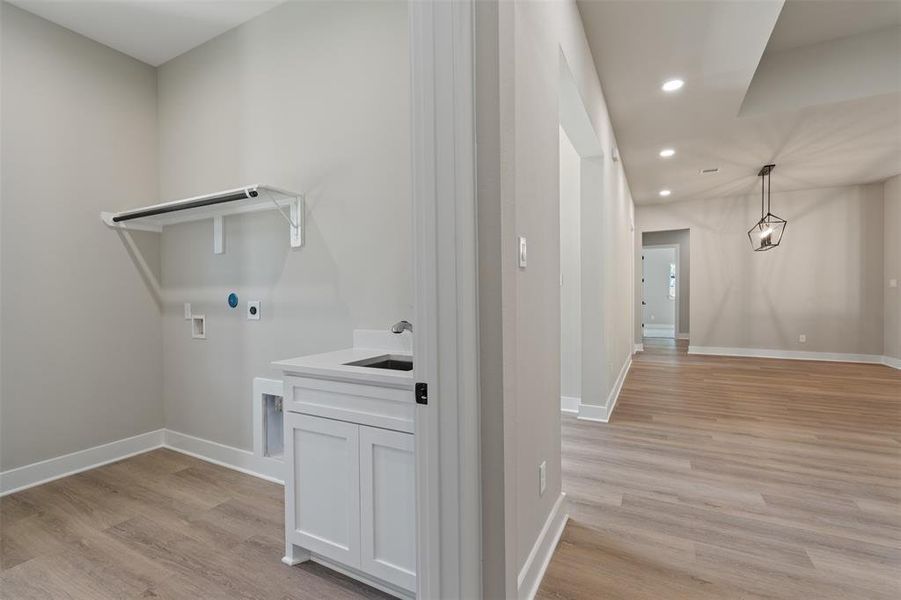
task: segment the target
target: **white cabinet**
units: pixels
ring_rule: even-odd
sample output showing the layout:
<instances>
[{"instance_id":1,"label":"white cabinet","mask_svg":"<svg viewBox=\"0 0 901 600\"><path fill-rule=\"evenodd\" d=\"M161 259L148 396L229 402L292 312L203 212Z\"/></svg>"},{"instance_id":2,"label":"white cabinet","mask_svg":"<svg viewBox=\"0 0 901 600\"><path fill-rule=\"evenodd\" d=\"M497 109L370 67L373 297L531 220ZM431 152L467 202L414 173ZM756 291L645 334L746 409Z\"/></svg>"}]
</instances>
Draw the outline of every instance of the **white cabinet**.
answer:
<instances>
[{"instance_id":1,"label":"white cabinet","mask_svg":"<svg viewBox=\"0 0 901 600\"><path fill-rule=\"evenodd\" d=\"M286 483L286 530L292 543L333 560L355 567L360 566L360 494L359 425L295 413L285 413L286 466L290 469Z\"/></svg>"},{"instance_id":2,"label":"white cabinet","mask_svg":"<svg viewBox=\"0 0 901 600\"><path fill-rule=\"evenodd\" d=\"M410 434L364 426L360 426L360 440L361 564L362 570L405 589L415 590L416 545L415 530L414 439Z\"/></svg>"},{"instance_id":3,"label":"white cabinet","mask_svg":"<svg viewBox=\"0 0 901 600\"><path fill-rule=\"evenodd\" d=\"M400 590L415 592L416 543L415 528L414 439L412 434L355 423L288 411L285 415L285 461L288 469L285 489L286 541L349 569L375 579L369 583L386 583Z\"/></svg>"}]
</instances>

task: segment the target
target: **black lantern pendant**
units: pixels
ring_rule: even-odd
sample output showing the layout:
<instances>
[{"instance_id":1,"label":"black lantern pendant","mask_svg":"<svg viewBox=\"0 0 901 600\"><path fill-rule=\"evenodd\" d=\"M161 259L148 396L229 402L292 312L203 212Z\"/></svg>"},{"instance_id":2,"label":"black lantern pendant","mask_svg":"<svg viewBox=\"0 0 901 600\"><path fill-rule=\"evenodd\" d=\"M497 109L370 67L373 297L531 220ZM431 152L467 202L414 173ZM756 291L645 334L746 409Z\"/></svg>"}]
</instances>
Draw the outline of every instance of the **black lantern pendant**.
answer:
<instances>
[{"instance_id":1,"label":"black lantern pendant","mask_svg":"<svg viewBox=\"0 0 901 600\"><path fill-rule=\"evenodd\" d=\"M765 251L777 247L780 243L785 229L787 225L787 221L770 213L770 184L771 172L775 167L774 163L762 167L758 175L761 179L761 218L756 225L747 232L753 251Z\"/></svg>"}]
</instances>

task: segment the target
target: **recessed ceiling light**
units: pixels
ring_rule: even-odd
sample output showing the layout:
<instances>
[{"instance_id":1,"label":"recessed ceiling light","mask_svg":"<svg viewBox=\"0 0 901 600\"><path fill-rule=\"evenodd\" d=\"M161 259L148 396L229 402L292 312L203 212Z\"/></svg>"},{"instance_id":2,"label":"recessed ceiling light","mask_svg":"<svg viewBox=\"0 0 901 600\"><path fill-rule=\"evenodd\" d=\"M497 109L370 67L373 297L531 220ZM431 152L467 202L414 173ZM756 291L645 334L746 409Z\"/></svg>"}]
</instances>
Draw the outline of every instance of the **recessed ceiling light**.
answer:
<instances>
[{"instance_id":1,"label":"recessed ceiling light","mask_svg":"<svg viewBox=\"0 0 901 600\"><path fill-rule=\"evenodd\" d=\"M666 148L668 149L664 149L659 152L659 156L662 157L666 158L671 157L675 154L675 150L670 148Z\"/></svg>"},{"instance_id":2,"label":"recessed ceiling light","mask_svg":"<svg viewBox=\"0 0 901 600\"><path fill-rule=\"evenodd\" d=\"M663 83L662 90L666 92L671 92L676 91L683 87L684 81L680 79L672 79Z\"/></svg>"},{"instance_id":3,"label":"recessed ceiling light","mask_svg":"<svg viewBox=\"0 0 901 600\"><path fill-rule=\"evenodd\" d=\"M671 192L671 190L667 189L663 189L661 190L660 190L659 194L661 197L665 197L670 196Z\"/></svg>"}]
</instances>

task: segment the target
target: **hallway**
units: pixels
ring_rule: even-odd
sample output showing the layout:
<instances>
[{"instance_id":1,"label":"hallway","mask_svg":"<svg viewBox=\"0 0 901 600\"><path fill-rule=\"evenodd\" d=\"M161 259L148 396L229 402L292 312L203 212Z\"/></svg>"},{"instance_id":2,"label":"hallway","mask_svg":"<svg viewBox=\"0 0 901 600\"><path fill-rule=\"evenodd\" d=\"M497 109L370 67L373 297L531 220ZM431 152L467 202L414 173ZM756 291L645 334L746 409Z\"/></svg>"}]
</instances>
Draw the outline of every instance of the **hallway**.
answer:
<instances>
[{"instance_id":1,"label":"hallway","mask_svg":"<svg viewBox=\"0 0 901 600\"><path fill-rule=\"evenodd\" d=\"M644 339L645 351L636 355L611 422L606 426L563 416L563 487L569 498L571 516L543 582L538 598L603 599L860 598L897 598L900 592L897 574L901 559L901 372L879 365L700 356L687 354L687 341Z\"/></svg>"}]
</instances>

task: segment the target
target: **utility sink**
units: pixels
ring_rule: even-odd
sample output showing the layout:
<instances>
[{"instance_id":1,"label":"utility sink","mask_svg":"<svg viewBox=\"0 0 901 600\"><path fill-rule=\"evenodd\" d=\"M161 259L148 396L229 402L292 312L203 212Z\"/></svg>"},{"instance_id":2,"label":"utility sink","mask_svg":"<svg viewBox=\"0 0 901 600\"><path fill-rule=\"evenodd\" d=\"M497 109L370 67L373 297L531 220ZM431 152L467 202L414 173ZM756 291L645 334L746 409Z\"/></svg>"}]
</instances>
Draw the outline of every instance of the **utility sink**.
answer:
<instances>
[{"instance_id":1,"label":"utility sink","mask_svg":"<svg viewBox=\"0 0 901 600\"><path fill-rule=\"evenodd\" d=\"M406 356L386 355L382 355L344 364L347 366L352 366L402 371L411 371L413 368L412 358Z\"/></svg>"}]
</instances>

